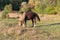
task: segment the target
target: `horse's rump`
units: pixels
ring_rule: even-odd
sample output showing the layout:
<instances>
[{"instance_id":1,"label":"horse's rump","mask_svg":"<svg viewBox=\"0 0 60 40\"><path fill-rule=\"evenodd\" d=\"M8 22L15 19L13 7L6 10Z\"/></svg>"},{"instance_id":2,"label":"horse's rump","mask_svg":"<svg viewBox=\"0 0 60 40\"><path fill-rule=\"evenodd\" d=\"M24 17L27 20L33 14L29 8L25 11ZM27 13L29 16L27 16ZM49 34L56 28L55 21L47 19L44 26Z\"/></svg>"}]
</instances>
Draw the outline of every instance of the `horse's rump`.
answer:
<instances>
[{"instance_id":1,"label":"horse's rump","mask_svg":"<svg viewBox=\"0 0 60 40\"><path fill-rule=\"evenodd\" d=\"M28 20L37 18L39 22L40 20L40 19L37 13L33 12L26 12L25 17L25 19L29 19Z\"/></svg>"}]
</instances>

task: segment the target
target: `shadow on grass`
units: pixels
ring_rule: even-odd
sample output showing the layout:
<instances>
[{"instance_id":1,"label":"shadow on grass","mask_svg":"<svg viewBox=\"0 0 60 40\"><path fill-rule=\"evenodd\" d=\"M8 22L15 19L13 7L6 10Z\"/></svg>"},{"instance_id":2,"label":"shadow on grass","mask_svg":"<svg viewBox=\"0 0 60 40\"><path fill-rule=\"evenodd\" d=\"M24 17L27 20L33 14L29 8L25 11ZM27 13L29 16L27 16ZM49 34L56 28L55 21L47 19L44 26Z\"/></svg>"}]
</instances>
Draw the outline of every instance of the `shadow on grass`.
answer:
<instances>
[{"instance_id":1,"label":"shadow on grass","mask_svg":"<svg viewBox=\"0 0 60 40\"><path fill-rule=\"evenodd\" d=\"M60 25L60 23L50 23L52 24L48 24L36 26L37 27L49 26L58 25Z\"/></svg>"}]
</instances>

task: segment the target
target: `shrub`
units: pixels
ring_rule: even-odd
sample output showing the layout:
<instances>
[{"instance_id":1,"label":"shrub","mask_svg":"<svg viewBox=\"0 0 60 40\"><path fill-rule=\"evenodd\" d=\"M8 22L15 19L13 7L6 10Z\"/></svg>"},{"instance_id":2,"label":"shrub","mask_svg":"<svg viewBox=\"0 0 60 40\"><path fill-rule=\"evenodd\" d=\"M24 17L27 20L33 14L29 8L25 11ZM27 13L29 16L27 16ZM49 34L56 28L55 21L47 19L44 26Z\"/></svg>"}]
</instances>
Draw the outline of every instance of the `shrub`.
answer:
<instances>
[{"instance_id":1,"label":"shrub","mask_svg":"<svg viewBox=\"0 0 60 40\"><path fill-rule=\"evenodd\" d=\"M28 10L28 6L26 2L22 2L21 6L21 10L20 8L19 13L20 13L24 12Z\"/></svg>"},{"instance_id":2,"label":"shrub","mask_svg":"<svg viewBox=\"0 0 60 40\"><path fill-rule=\"evenodd\" d=\"M44 10L45 14L52 14L56 11L55 10L54 6L50 5L48 5Z\"/></svg>"},{"instance_id":3,"label":"shrub","mask_svg":"<svg viewBox=\"0 0 60 40\"><path fill-rule=\"evenodd\" d=\"M56 6L55 9L59 14L60 12L60 6Z\"/></svg>"},{"instance_id":4,"label":"shrub","mask_svg":"<svg viewBox=\"0 0 60 40\"><path fill-rule=\"evenodd\" d=\"M6 5L4 9L2 14L2 18L6 18L6 15L10 12L12 11L12 5L10 4L8 5Z\"/></svg>"},{"instance_id":5,"label":"shrub","mask_svg":"<svg viewBox=\"0 0 60 40\"><path fill-rule=\"evenodd\" d=\"M44 9L43 5L38 5L32 10L35 12L41 14L41 13L44 14Z\"/></svg>"},{"instance_id":6,"label":"shrub","mask_svg":"<svg viewBox=\"0 0 60 40\"><path fill-rule=\"evenodd\" d=\"M52 0L51 1L43 0L41 2L40 0L40 4L39 2L37 6L34 6L36 7L32 10L35 12L45 14L55 14L56 11L56 13L59 12L60 14L60 6L58 5L60 2L59 0L57 3L57 0L52 1Z\"/></svg>"}]
</instances>

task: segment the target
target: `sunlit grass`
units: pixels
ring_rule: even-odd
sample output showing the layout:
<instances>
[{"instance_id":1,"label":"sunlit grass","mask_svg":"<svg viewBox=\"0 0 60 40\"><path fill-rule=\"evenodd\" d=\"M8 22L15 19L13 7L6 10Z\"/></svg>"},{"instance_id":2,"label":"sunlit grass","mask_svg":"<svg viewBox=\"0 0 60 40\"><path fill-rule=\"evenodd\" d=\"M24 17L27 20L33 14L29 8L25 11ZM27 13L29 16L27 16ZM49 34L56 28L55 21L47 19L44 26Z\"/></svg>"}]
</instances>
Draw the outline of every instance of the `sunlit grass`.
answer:
<instances>
[{"instance_id":1,"label":"sunlit grass","mask_svg":"<svg viewBox=\"0 0 60 40\"><path fill-rule=\"evenodd\" d=\"M35 39L42 40L60 40L60 21L59 16L58 16L51 17L54 19L50 20L50 18L47 18L44 20L41 19L40 23L39 21L37 21L36 26L35 28L31 27L31 21L27 21L28 29L21 28L23 29L21 30L17 27L18 21L18 19L6 19L8 18L4 19L0 19L0 39L3 40L37 40ZM55 20L55 18L56 18L56 19ZM30 30L30 28L31 28L31 29Z\"/></svg>"}]
</instances>

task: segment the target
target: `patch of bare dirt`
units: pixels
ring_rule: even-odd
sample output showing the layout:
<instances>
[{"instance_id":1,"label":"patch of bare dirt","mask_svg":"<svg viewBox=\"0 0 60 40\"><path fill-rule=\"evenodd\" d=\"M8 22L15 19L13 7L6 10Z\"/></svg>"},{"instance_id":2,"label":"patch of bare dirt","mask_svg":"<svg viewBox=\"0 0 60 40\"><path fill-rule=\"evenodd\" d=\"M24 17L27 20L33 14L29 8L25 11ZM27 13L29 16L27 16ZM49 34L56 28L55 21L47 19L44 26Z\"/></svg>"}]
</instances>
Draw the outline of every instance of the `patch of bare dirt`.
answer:
<instances>
[{"instance_id":1,"label":"patch of bare dirt","mask_svg":"<svg viewBox=\"0 0 60 40\"><path fill-rule=\"evenodd\" d=\"M9 13L8 16L10 18L17 18L18 17L18 13Z\"/></svg>"}]
</instances>

